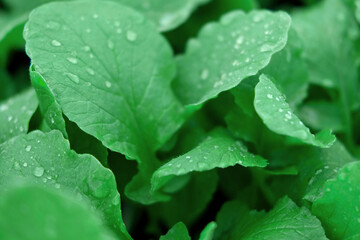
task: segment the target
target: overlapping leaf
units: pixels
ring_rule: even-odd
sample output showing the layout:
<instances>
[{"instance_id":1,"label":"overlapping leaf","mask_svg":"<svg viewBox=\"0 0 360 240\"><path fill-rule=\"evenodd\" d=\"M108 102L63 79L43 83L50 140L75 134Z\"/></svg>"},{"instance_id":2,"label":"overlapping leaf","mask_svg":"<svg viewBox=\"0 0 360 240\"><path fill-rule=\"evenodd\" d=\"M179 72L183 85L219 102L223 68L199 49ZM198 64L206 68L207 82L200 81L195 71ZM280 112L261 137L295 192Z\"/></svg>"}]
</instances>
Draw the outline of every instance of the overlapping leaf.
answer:
<instances>
[{"instance_id":1,"label":"overlapping leaf","mask_svg":"<svg viewBox=\"0 0 360 240\"><path fill-rule=\"evenodd\" d=\"M190 40L187 46L186 53L178 58L178 75L174 85L174 89L184 104L199 104L217 96L221 92L228 90L236 86L245 78L254 75L268 64L272 55L280 50L285 46L287 39L287 34L290 24L290 18L285 12L279 12L273 13L266 11L254 11L248 14L240 11L234 11L222 17L219 23L211 23L205 26L201 31L197 39Z\"/></svg>"},{"instance_id":2,"label":"overlapping leaf","mask_svg":"<svg viewBox=\"0 0 360 240\"><path fill-rule=\"evenodd\" d=\"M20 181L30 182L45 185L57 189L72 192L80 198L90 202L101 214L102 218L107 224L111 228L123 239L131 239L128 234L122 219L120 205L120 197L117 191L116 186L115 179L111 171L103 167L95 158L90 155L79 155L69 149L69 143L64 139L59 131L53 131L49 133L43 133L36 131L29 134L16 137L0 145L0 189L6 189L13 179L20 179Z\"/></svg>"},{"instance_id":3,"label":"overlapping leaf","mask_svg":"<svg viewBox=\"0 0 360 240\"><path fill-rule=\"evenodd\" d=\"M167 235L161 236L159 240L189 240L191 239L188 233L186 226L181 222L180 222L176 224L168 231Z\"/></svg>"},{"instance_id":4,"label":"overlapping leaf","mask_svg":"<svg viewBox=\"0 0 360 240\"><path fill-rule=\"evenodd\" d=\"M330 131L321 132L314 136L307 127L303 123L293 112L288 103L286 102L285 97L277 88L267 75L261 75L260 80L255 89L255 96L254 105L257 112L269 129L277 133L295 138L307 144L323 147L328 147L332 145L335 140L335 136L332 135Z\"/></svg>"},{"instance_id":5,"label":"overlapping leaf","mask_svg":"<svg viewBox=\"0 0 360 240\"><path fill-rule=\"evenodd\" d=\"M329 237L335 240L351 240L360 238L360 231L359 227L360 221L360 202L359 198L360 190L359 184L360 178L360 162L357 161L346 165L340 170L336 179L330 180L326 183L324 188L325 190L323 196L315 201L312 208L312 212L320 219Z\"/></svg>"}]
</instances>

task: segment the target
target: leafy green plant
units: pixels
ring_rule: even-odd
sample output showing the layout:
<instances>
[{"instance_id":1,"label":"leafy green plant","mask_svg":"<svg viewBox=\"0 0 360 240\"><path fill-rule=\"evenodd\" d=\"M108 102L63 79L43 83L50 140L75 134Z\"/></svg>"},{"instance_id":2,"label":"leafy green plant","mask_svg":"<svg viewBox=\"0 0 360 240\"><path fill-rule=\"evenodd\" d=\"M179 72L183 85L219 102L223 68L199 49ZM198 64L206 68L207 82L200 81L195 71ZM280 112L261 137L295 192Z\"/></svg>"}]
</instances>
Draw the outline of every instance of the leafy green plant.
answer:
<instances>
[{"instance_id":1,"label":"leafy green plant","mask_svg":"<svg viewBox=\"0 0 360 240\"><path fill-rule=\"evenodd\" d=\"M360 239L360 164L360 68L360 2L356 0L307 0L295 5L294 1L252 0L241 1L231 0L123 0L99 1L3 0L0 4L0 162L0 239L22 240L45 239L158 239L162 240L315 239Z\"/></svg>"}]
</instances>

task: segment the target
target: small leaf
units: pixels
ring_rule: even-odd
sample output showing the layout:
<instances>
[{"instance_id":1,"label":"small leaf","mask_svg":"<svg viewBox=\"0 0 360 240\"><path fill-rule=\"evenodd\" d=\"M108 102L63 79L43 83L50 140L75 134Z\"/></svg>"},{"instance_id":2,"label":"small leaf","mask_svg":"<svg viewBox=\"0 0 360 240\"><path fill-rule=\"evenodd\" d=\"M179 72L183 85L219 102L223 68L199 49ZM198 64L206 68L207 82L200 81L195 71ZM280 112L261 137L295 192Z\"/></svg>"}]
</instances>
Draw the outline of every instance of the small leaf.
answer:
<instances>
[{"instance_id":1,"label":"small leaf","mask_svg":"<svg viewBox=\"0 0 360 240\"><path fill-rule=\"evenodd\" d=\"M322 222L327 234L331 239L338 240L343 240L358 239L360 236L360 202L359 198L360 192L360 162L357 161L346 165L340 170L336 179L330 180L326 183L324 188L325 190L323 196L315 201L312 207L312 211Z\"/></svg>"},{"instance_id":2,"label":"small leaf","mask_svg":"<svg viewBox=\"0 0 360 240\"><path fill-rule=\"evenodd\" d=\"M59 191L64 191L71 192L88 201L100 212L104 222L120 236L124 239L131 239L127 232L124 224L122 220L120 205L120 197L117 191L115 179L111 171L103 167L95 158L90 155L80 155L71 150L68 143L59 131L53 131L49 133L44 133L35 131L29 134L16 137L0 145L0 189L6 189L11 182L9 179L15 178L25 182L40 184L57 189Z\"/></svg>"},{"instance_id":3,"label":"small leaf","mask_svg":"<svg viewBox=\"0 0 360 240\"><path fill-rule=\"evenodd\" d=\"M157 190L166 184L171 179L175 176L181 176L195 171L200 172L211 170L215 168L224 168L236 165L237 164L247 167L264 167L267 165L267 161L259 156L256 156L247 151L246 147L241 142L237 141L231 137L223 129L216 129L198 146L189 152L170 161L158 169L154 174L152 178L152 182L153 190Z\"/></svg>"},{"instance_id":4,"label":"small leaf","mask_svg":"<svg viewBox=\"0 0 360 240\"><path fill-rule=\"evenodd\" d=\"M273 82L265 75L261 75L260 80L255 89L255 96L254 105L257 112L269 129L279 134L292 137L297 139L304 143L326 148L331 146L336 139L329 131L324 131L314 136L307 127L303 123L293 112L288 103L286 102L285 97L277 88Z\"/></svg>"},{"instance_id":5,"label":"small leaf","mask_svg":"<svg viewBox=\"0 0 360 240\"><path fill-rule=\"evenodd\" d=\"M200 235L199 240L213 240L214 238L214 233L217 227L217 226L216 222L210 222L203 230Z\"/></svg>"},{"instance_id":6,"label":"small leaf","mask_svg":"<svg viewBox=\"0 0 360 240\"><path fill-rule=\"evenodd\" d=\"M189 240L191 239L188 233L188 231L185 225L181 222L180 222L176 224L168 231L167 235L161 236L159 240Z\"/></svg>"},{"instance_id":7,"label":"small leaf","mask_svg":"<svg viewBox=\"0 0 360 240\"><path fill-rule=\"evenodd\" d=\"M268 64L272 55L280 50L285 46L287 39L287 34L290 24L290 18L285 12L279 12L273 13L266 11L254 11L248 14L240 11L234 11L222 17L220 22L207 24L201 31L197 39L189 41L187 46L186 53L178 58L178 76L174 83L174 89L184 104L188 105L192 105L200 104L210 99L215 97L220 93L234 87L247 77L255 75Z\"/></svg>"},{"instance_id":8,"label":"small leaf","mask_svg":"<svg viewBox=\"0 0 360 240\"><path fill-rule=\"evenodd\" d=\"M79 201L74 199L67 194L37 186L30 186L26 187L21 187L13 188L2 194L0 201L0 239L11 239L32 240L36 239L69 240L77 240L81 239L94 240L102 239L107 240L115 240L116 238L105 228L96 214L90 210L90 206L85 202Z\"/></svg>"},{"instance_id":9,"label":"small leaf","mask_svg":"<svg viewBox=\"0 0 360 240\"><path fill-rule=\"evenodd\" d=\"M29 89L5 101L0 103L0 144L13 137L25 133L27 133L29 125L30 120L36 109L38 105L38 101L35 93L33 89Z\"/></svg>"}]
</instances>

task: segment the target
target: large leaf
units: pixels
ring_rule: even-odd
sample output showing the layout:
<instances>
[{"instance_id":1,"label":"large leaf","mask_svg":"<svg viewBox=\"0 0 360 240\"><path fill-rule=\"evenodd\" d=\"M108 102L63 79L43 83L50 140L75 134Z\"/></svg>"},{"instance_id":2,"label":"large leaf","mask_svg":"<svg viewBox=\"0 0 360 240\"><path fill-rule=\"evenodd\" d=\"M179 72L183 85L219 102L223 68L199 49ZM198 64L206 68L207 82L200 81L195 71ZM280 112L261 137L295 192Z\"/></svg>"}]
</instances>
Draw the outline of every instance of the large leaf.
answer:
<instances>
[{"instance_id":1,"label":"large leaf","mask_svg":"<svg viewBox=\"0 0 360 240\"><path fill-rule=\"evenodd\" d=\"M157 31L155 26L141 15L131 9L112 2L76 2L62 3L58 2L44 5L33 11L25 28L24 34L26 41L27 53L31 57L35 70L42 75L47 85L69 120L74 122L85 132L96 137L107 147L138 161L141 174L134 179L128 192L141 191L137 194L129 195L132 199L151 202L157 199L146 199L141 196L146 193L146 188L141 190L144 186L144 182L158 166L154 154L157 149L170 138L183 122L182 107L173 94L170 87L170 82L175 73L175 68L170 47ZM43 22L49 23L44 26ZM37 34L41 32L47 34Z\"/></svg>"},{"instance_id":2,"label":"large leaf","mask_svg":"<svg viewBox=\"0 0 360 240\"><path fill-rule=\"evenodd\" d=\"M97 215L91 211L90 206L85 202L77 201L66 194L53 191L49 189L32 186L27 187L21 187L13 188L2 195L0 202L0 239L25 240L43 239L62 240L77 240L81 239L94 240L102 239L107 240L112 240L117 239L102 224Z\"/></svg>"},{"instance_id":3,"label":"large leaf","mask_svg":"<svg viewBox=\"0 0 360 240\"><path fill-rule=\"evenodd\" d=\"M210 222L203 230L200 235L199 240L213 240L214 238L214 234L217 227L217 226L216 222Z\"/></svg>"},{"instance_id":4,"label":"large leaf","mask_svg":"<svg viewBox=\"0 0 360 240\"><path fill-rule=\"evenodd\" d=\"M29 123L32 116L37 108L38 104L37 98L35 93L33 89L29 89L5 101L0 103L0 143L1 143L15 136L19 135L28 131Z\"/></svg>"},{"instance_id":5,"label":"large leaf","mask_svg":"<svg viewBox=\"0 0 360 240\"><path fill-rule=\"evenodd\" d=\"M64 139L59 131L53 131L49 133L43 133L36 131L29 134L16 137L0 145L0 188L6 188L14 176L26 182L31 182L41 184L61 190L72 192L80 198L86 199L100 212L103 219L107 224L111 228L123 239L130 239L122 219L120 205L120 197L117 191L115 179L111 171L103 167L95 158L90 155L80 155L70 150L68 142Z\"/></svg>"},{"instance_id":6,"label":"large leaf","mask_svg":"<svg viewBox=\"0 0 360 240\"><path fill-rule=\"evenodd\" d=\"M239 210L237 211L227 208L227 211L223 210L217 221L227 221L228 217L232 219L228 226L223 223L219 223L219 229L221 224L224 235L230 229L230 233L227 238L224 237L219 239L241 239L243 240L258 239L276 240L281 239L295 239L299 240L314 239L325 240L327 239L325 235L320 222L316 217L312 216L309 210L304 207L300 208L289 198L286 197L281 199L271 211L267 213L262 212L250 211L245 207L239 206L235 209Z\"/></svg>"},{"instance_id":7,"label":"large leaf","mask_svg":"<svg viewBox=\"0 0 360 240\"><path fill-rule=\"evenodd\" d=\"M201 172L211 170L215 168L225 168L238 164L245 167L264 167L267 165L267 161L260 156L256 156L249 152L248 152L246 148L241 142L237 141L230 136L222 129L217 129L210 133L208 138L204 140L201 144L189 152L170 161L158 169L153 175L152 180L153 189L156 190L163 186L175 176L179 176L194 172Z\"/></svg>"},{"instance_id":8,"label":"large leaf","mask_svg":"<svg viewBox=\"0 0 360 240\"><path fill-rule=\"evenodd\" d=\"M325 184L325 191L323 196L314 202L312 209L312 212L321 220L328 235L331 239L338 240L352 240L359 239L360 235L360 230L359 226L360 222L360 202L359 198L360 192L360 162L357 161L346 165L340 170L336 179L330 180Z\"/></svg>"},{"instance_id":9,"label":"large leaf","mask_svg":"<svg viewBox=\"0 0 360 240\"><path fill-rule=\"evenodd\" d=\"M178 75L173 87L184 104L199 104L217 96L221 92L231 89L240 83L244 78L254 75L268 64L272 55L280 50L285 46L287 39L287 34L290 24L290 18L285 12L279 12L273 13L266 11L254 11L248 14L240 11L236 11L223 16L219 23L211 23L205 26L195 40L190 40L187 46L186 53L178 58Z\"/></svg>"},{"instance_id":10,"label":"large leaf","mask_svg":"<svg viewBox=\"0 0 360 240\"><path fill-rule=\"evenodd\" d=\"M181 222L180 222L176 224L168 231L167 235L161 236L159 240L189 240L191 239L188 233L186 226Z\"/></svg>"},{"instance_id":11,"label":"large leaf","mask_svg":"<svg viewBox=\"0 0 360 240\"><path fill-rule=\"evenodd\" d=\"M307 127L303 123L293 112L288 103L286 102L285 97L277 88L267 75L261 75L260 80L255 89L255 96L254 105L257 112L269 129L279 134L295 138L307 144L322 147L328 147L332 145L336 138L332 135L330 131L324 131L314 136Z\"/></svg>"},{"instance_id":12,"label":"large leaf","mask_svg":"<svg viewBox=\"0 0 360 240\"><path fill-rule=\"evenodd\" d=\"M360 101L358 75L356 55L356 49L353 40L359 36L359 30L351 12L347 8L343 0L325 0L310 8L293 13L293 25L302 39L304 44L304 57L308 64L309 70L309 81L327 88L332 88L337 90L339 93L333 96L334 100L341 103L341 115L344 120L347 137L347 143L351 145L353 133L352 127L351 110L359 106Z\"/></svg>"}]
</instances>

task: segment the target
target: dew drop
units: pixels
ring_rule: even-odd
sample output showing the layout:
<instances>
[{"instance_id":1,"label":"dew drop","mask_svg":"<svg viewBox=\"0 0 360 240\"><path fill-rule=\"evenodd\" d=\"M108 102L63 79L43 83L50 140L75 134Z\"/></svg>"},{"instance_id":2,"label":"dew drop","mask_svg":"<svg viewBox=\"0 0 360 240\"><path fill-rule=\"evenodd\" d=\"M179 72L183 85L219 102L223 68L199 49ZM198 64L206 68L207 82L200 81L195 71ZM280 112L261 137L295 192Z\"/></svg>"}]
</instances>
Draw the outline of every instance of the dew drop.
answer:
<instances>
[{"instance_id":1,"label":"dew drop","mask_svg":"<svg viewBox=\"0 0 360 240\"><path fill-rule=\"evenodd\" d=\"M244 37L243 36L239 36L236 40L236 44L241 45L243 43L244 39Z\"/></svg>"},{"instance_id":2,"label":"dew drop","mask_svg":"<svg viewBox=\"0 0 360 240\"><path fill-rule=\"evenodd\" d=\"M261 46L260 51L261 52L268 52L273 50L274 48L274 47L268 44L265 44Z\"/></svg>"},{"instance_id":3,"label":"dew drop","mask_svg":"<svg viewBox=\"0 0 360 240\"><path fill-rule=\"evenodd\" d=\"M56 47L58 47L62 45L59 41L55 40L52 40L51 44Z\"/></svg>"},{"instance_id":4,"label":"dew drop","mask_svg":"<svg viewBox=\"0 0 360 240\"><path fill-rule=\"evenodd\" d=\"M15 162L14 165L14 169L16 170L20 170L20 166L18 162Z\"/></svg>"},{"instance_id":5,"label":"dew drop","mask_svg":"<svg viewBox=\"0 0 360 240\"><path fill-rule=\"evenodd\" d=\"M78 76L71 73L66 73L67 77L72 81L75 83L79 83L80 80Z\"/></svg>"},{"instance_id":6,"label":"dew drop","mask_svg":"<svg viewBox=\"0 0 360 240\"><path fill-rule=\"evenodd\" d=\"M128 32L127 30L126 36L128 40L132 42L136 40L137 38L137 34L134 32L129 30Z\"/></svg>"},{"instance_id":7,"label":"dew drop","mask_svg":"<svg viewBox=\"0 0 360 240\"><path fill-rule=\"evenodd\" d=\"M8 119L9 123L13 118L12 116L9 116Z\"/></svg>"},{"instance_id":8,"label":"dew drop","mask_svg":"<svg viewBox=\"0 0 360 240\"><path fill-rule=\"evenodd\" d=\"M25 149L27 153L28 152L30 151L32 147L29 145L28 146L27 145Z\"/></svg>"},{"instance_id":9,"label":"dew drop","mask_svg":"<svg viewBox=\"0 0 360 240\"><path fill-rule=\"evenodd\" d=\"M208 69L203 69L201 73L201 79L206 80L208 78L209 74L209 73Z\"/></svg>"},{"instance_id":10,"label":"dew drop","mask_svg":"<svg viewBox=\"0 0 360 240\"><path fill-rule=\"evenodd\" d=\"M23 164L23 167L27 167L28 165L25 161Z\"/></svg>"},{"instance_id":11,"label":"dew drop","mask_svg":"<svg viewBox=\"0 0 360 240\"><path fill-rule=\"evenodd\" d=\"M58 183L56 183L55 186L55 188L59 189L60 188L60 184Z\"/></svg>"},{"instance_id":12,"label":"dew drop","mask_svg":"<svg viewBox=\"0 0 360 240\"><path fill-rule=\"evenodd\" d=\"M94 74L95 76L95 71L91 68L86 68L86 70L89 74L93 76Z\"/></svg>"},{"instance_id":13,"label":"dew drop","mask_svg":"<svg viewBox=\"0 0 360 240\"><path fill-rule=\"evenodd\" d=\"M8 110L8 106L6 105L1 105L0 108L0 112L2 112Z\"/></svg>"},{"instance_id":14,"label":"dew drop","mask_svg":"<svg viewBox=\"0 0 360 240\"><path fill-rule=\"evenodd\" d=\"M106 87L110 88L112 86L111 82L107 81L105 81L105 83Z\"/></svg>"},{"instance_id":15,"label":"dew drop","mask_svg":"<svg viewBox=\"0 0 360 240\"><path fill-rule=\"evenodd\" d=\"M245 62L248 63L250 62L250 58L246 58Z\"/></svg>"},{"instance_id":16,"label":"dew drop","mask_svg":"<svg viewBox=\"0 0 360 240\"><path fill-rule=\"evenodd\" d=\"M186 159L190 159L192 157L190 156L186 156Z\"/></svg>"},{"instance_id":17,"label":"dew drop","mask_svg":"<svg viewBox=\"0 0 360 240\"><path fill-rule=\"evenodd\" d=\"M92 49L88 46L84 46L83 50L84 48L84 51L88 52Z\"/></svg>"},{"instance_id":18,"label":"dew drop","mask_svg":"<svg viewBox=\"0 0 360 240\"><path fill-rule=\"evenodd\" d=\"M119 34L123 33L122 32L122 29L120 28L119 28L115 31Z\"/></svg>"},{"instance_id":19,"label":"dew drop","mask_svg":"<svg viewBox=\"0 0 360 240\"><path fill-rule=\"evenodd\" d=\"M273 99L273 95L271 94L267 94L267 98L272 99Z\"/></svg>"},{"instance_id":20,"label":"dew drop","mask_svg":"<svg viewBox=\"0 0 360 240\"><path fill-rule=\"evenodd\" d=\"M77 64L78 62L78 60L76 58L72 57L68 57L67 59L69 62L73 64Z\"/></svg>"},{"instance_id":21,"label":"dew drop","mask_svg":"<svg viewBox=\"0 0 360 240\"><path fill-rule=\"evenodd\" d=\"M95 13L95 15L94 13L92 17L95 19L97 19L99 17L98 14Z\"/></svg>"},{"instance_id":22,"label":"dew drop","mask_svg":"<svg viewBox=\"0 0 360 240\"><path fill-rule=\"evenodd\" d=\"M112 204L115 206L119 205L120 203L120 196L121 195L117 194L116 195L112 200Z\"/></svg>"},{"instance_id":23,"label":"dew drop","mask_svg":"<svg viewBox=\"0 0 360 240\"><path fill-rule=\"evenodd\" d=\"M34 171L34 175L37 177L39 177L43 176L44 172L44 168L40 167L35 167Z\"/></svg>"},{"instance_id":24,"label":"dew drop","mask_svg":"<svg viewBox=\"0 0 360 240\"><path fill-rule=\"evenodd\" d=\"M114 49L114 44L112 40L108 40L108 48L110 49Z\"/></svg>"}]
</instances>

